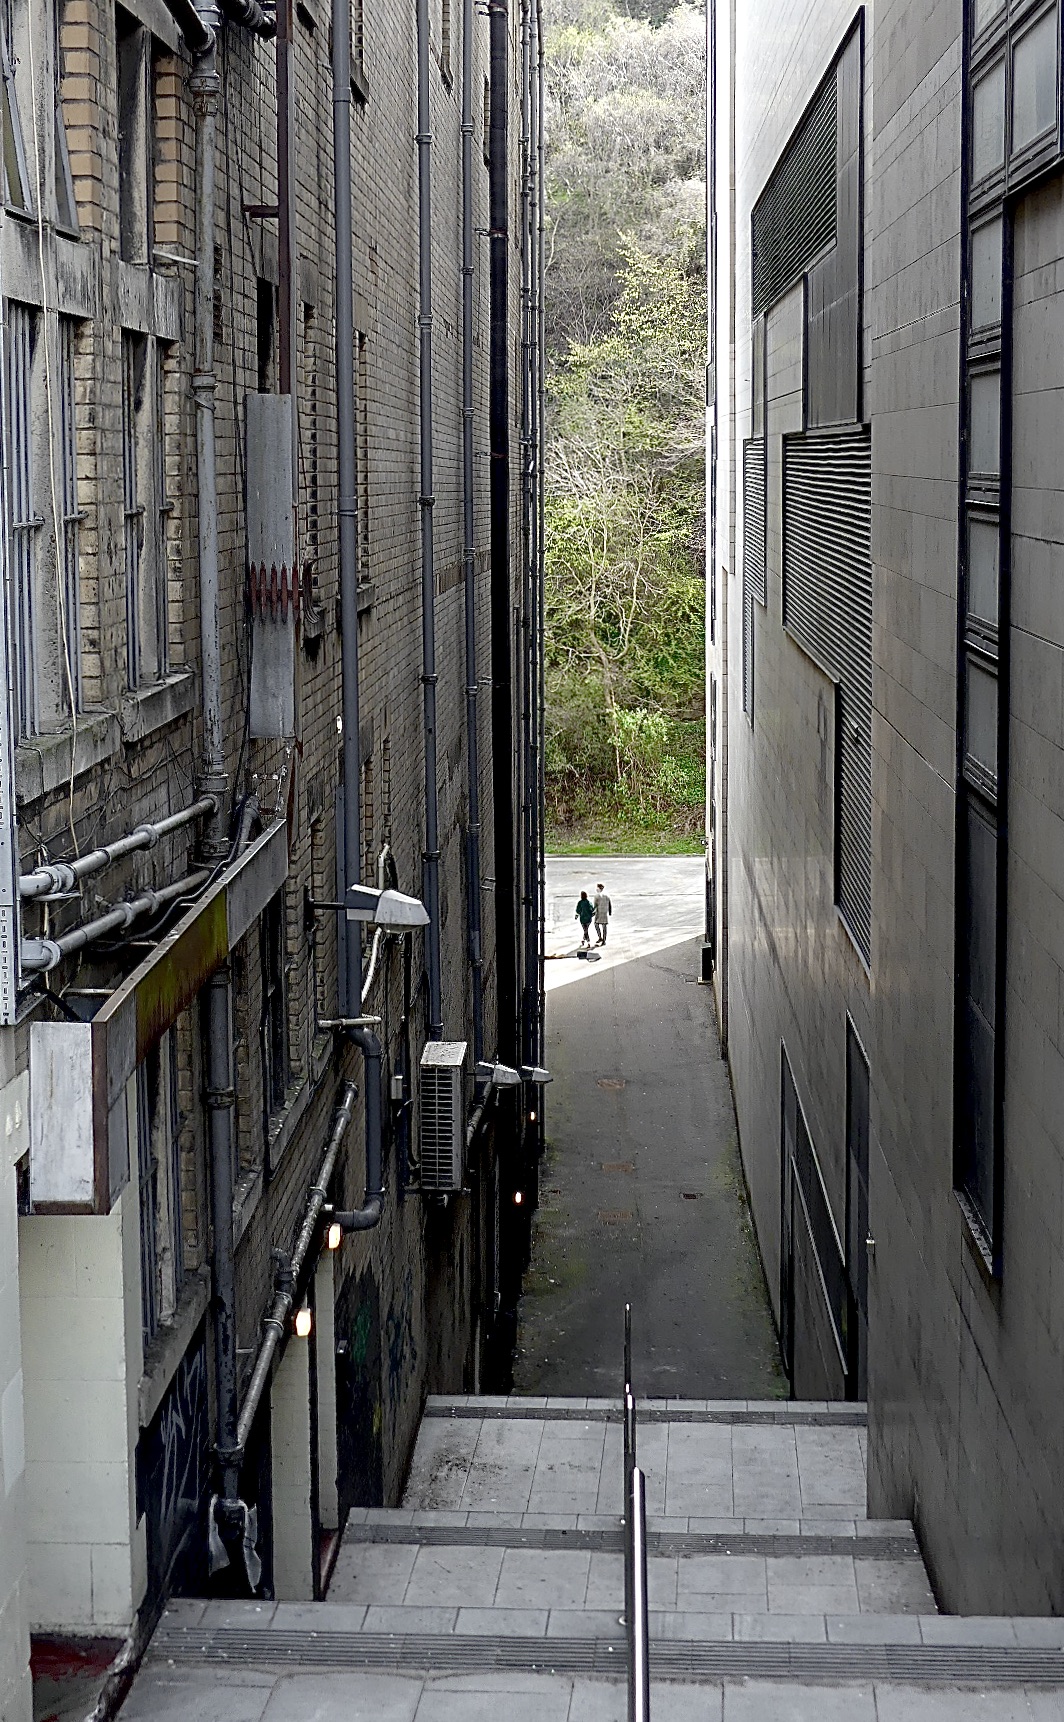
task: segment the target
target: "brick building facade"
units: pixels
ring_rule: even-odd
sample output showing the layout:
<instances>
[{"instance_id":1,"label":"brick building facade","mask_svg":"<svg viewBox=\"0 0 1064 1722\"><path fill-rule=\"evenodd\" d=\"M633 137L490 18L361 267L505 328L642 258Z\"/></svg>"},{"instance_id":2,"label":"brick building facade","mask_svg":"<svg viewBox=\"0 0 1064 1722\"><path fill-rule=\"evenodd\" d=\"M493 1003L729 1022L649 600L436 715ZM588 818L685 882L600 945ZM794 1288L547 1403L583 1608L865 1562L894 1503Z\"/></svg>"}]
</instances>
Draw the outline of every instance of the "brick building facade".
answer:
<instances>
[{"instance_id":1,"label":"brick building facade","mask_svg":"<svg viewBox=\"0 0 1064 1722\"><path fill-rule=\"evenodd\" d=\"M539 958L537 25L534 9L354 1L350 78L333 73L336 15L318 0L197 10L183 0L14 0L4 14L5 205L1 218L8 686L1 776L4 1174L0 1190L0 1404L0 1712L24 1715L27 1628L124 1633L149 1623L166 1594L210 1586L293 1596L319 1595L346 1510L396 1500L426 1391L472 1389L504 1357L528 1218L512 1223L514 1187L534 1188L539 1131L530 1087L495 1089L488 1067L541 1061ZM333 135L338 94L351 131L353 462L339 470ZM453 1135L467 1145L453 1188L422 1173L421 1058L427 1041L464 1043ZM383 1203L379 1223L328 1248L315 1194L330 1143L340 1144L324 1197L339 1211L363 1204L376 1066L344 1027L360 1017L379 1040ZM351 991L345 889L359 882L437 901L438 975L429 933L360 928L363 999ZM225 1357L242 1411L277 1296L290 1299L259 1406L236 1452L225 1435ZM358 764L359 854L344 856L344 742ZM353 500L355 555L340 567L345 484ZM358 748L342 728L357 657ZM315 1222L293 1284L284 1275L306 1218ZM68 874L63 867L139 830L138 839ZM291 1314L306 1304L312 1332L293 1338ZM435 461L431 498L425 495L425 432ZM341 627L345 580L358 643ZM203 605L215 557L218 601Z\"/></svg>"},{"instance_id":2,"label":"brick building facade","mask_svg":"<svg viewBox=\"0 0 1064 1722\"><path fill-rule=\"evenodd\" d=\"M912 1516L942 1606L965 1613L1059 1613L1064 1604L1059 1467L1064 1328L1059 1281L1064 1260L1061 799L1062 765L1059 475L1062 135L1059 7L1034 1L845 4L773 3L713 10L716 275L715 507L709 581L711 926L720 1012L758 1236L794 1393L803 1398L868 1397L870 1514Z\"/></svg>"}]
</instances>

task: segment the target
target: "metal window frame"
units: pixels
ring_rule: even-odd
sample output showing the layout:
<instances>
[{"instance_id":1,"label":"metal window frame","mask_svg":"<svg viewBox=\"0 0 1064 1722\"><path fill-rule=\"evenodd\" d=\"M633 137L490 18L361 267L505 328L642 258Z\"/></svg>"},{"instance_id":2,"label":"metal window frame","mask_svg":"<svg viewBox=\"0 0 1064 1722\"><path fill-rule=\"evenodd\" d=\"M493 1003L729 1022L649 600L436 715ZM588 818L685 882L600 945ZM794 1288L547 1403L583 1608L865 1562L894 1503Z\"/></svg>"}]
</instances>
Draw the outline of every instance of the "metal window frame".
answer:
<instances>
[{"instance_id":1,"label":"metal window frame","mask_svg":"<svg viewBox=\"0 0 1064 1722\"><path fill-rule=\"evenodd\" d=\"M953 1187L977 1256L991 1281L1001 1281L1004 1271L1004 1117L1006 1034L1009 777L1011 674L1013 224L1017 197L1061 164L1061 6L1037 0L1012 0L974 41L974 0L967 0L964 14L961 205L962 214L960 352L957 650L954 1090ZM973 1102L966 1083L970 1052L967 1019L970 1001L969 818L973 811L995 831L994 1006L989 1185L992 1212L985 1214L979 1202ZM1011 147L1013 54L1016 42L1054 8L1057 15L1057 96L1055 125L1014 155ZM1002 174L972 185L972 87L983 68L1001 55L1005 64L1005 162ZM995 362L1001 367L1000 458L996 483L969 471L968 404L970 374ZM1002 218L1001 322L987 330L971 330L971 238L974 229L997 214ZM971 759L966 740L966 668L969 657L998 675L997 772L994 780ZM996 628L969 615L968 525L974 518L996 522L998 533L998 610Z\"/></svg>"},{"instance_id":2,"label":"metal window frame","mask_svg":"<svg viewBox=\"0 0 1064 1722\"><path fill-rule=\"evenodd\" d=\"M38 537L44 522L34 503L34 440L32 428L33 371L41 321L37 308L10 300L6 302L4 353L6 400L7 477L10 609L14 624L13 654L15 678L16 741L37 734L39 718L36 636Z\"/></svg>"},{"instance_id":3,"label":"metal window frame","mask_svg":"<svg viewBox=\"0 0 1064 1722\"><path fill-rule=\"evenodd\" d=\"M66 639L62 644L65 652L75 715L82 709L80 550L80 527L84 514L79 507L76 426L75 351L78 325L75 319L60 315L58 319L59 443L59 500L62 521L57 522L57 551L60 562L65 604Z\"/></svg>"}]
</instances>

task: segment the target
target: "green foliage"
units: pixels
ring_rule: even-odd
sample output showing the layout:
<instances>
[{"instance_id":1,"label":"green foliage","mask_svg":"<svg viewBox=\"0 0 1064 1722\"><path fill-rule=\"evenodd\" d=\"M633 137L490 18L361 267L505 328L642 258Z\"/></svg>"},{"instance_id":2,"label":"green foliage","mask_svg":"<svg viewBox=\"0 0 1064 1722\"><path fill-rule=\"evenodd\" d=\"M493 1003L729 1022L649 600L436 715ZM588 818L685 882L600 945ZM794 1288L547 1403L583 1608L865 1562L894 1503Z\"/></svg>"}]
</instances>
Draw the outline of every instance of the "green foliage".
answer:
<instances>
[{"instance_id":1,"label":"green foliage","mask_svg":"<svg viewBox=\"0 0 1064 1722\"><path fill-rule=\"evenodd\" d=\"M547 39L549 112L547 321L551 345L546 458L547 799L553 842L576 830L638 834L684 846L704 820L704 347L705 329L703 132L704 20L691 6L663 7L661 21L621 14L606 0L558 0Z\"/></svg>"}]
</instances>

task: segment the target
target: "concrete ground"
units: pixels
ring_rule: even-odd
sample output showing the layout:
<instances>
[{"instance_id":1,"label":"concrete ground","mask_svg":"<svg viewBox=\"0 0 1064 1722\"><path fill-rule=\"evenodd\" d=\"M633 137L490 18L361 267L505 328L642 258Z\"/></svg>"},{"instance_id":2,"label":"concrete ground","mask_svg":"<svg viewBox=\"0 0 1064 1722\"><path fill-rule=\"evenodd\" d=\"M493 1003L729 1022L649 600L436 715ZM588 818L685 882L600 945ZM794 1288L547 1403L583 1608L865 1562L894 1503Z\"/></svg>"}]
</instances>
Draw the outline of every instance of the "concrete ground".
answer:
<instances>
[{"instance_id":1,"label":"concrete ground","mask_svg":"<svg viewBox=\"0 0 1064 1722\"><path fill-rule=\"evenodd\" d=\"M542 1174L531 1267L521 1299L514 1387L518 1392L596 1395L620 1391L623 1303L633 1303L636 1383L640 1394L730 1398L773 1397L787 1393L744 1194L727 1069L719 1054L711 995L697 983L704 912L704 863L698 856L648 859L547 859L547 1061L555 1080L545 1093L548 1150ZM581 887L591 894L602 879L615 907L605 948L581 960L575 906Z\"/></svg>"}]
</instances>

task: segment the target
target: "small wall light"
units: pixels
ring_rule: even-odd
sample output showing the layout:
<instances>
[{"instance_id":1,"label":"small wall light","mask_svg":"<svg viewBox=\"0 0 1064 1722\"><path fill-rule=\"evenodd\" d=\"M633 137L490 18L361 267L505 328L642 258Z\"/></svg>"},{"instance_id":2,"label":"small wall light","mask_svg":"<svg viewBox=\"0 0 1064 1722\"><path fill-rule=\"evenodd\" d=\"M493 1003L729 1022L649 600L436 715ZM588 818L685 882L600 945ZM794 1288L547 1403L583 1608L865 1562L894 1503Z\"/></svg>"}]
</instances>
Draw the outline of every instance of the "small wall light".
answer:
<instances>
[{"instance_id":1,"label":"small wall light","mask_svg":"<svg viewBox=\"0 0 1064 1722\"><path fill-rule=\"evenodd\" d=\"M312 1329L312 1312L308 1305L304 1304L295 1314L295 1332L298 1337L305 1339L310 1336Z\"/></svg>"},{"instance_id":2,"label":"small wall light","mask_svg":"<svg viewBox=\"0 0 1064 1722\"><path fill-rule=\"evenodd\" d=\"M342 1241L343 1231L339 1222L333 1221L327 1228L326 1238L327 1248L331 1251L338 1250Z\"/></svg>"},{"instance_id":3,"label":"small wall light","mask_svg":"<svg viewBox=\"0 0 1064 1722\"><path fill-rule=\"evenodd\" d=\"M515 1190L513 1198L514 1204L518 1206L522 1205L524 1199L522 1190Z\"/></svg>"}]
</instances>

